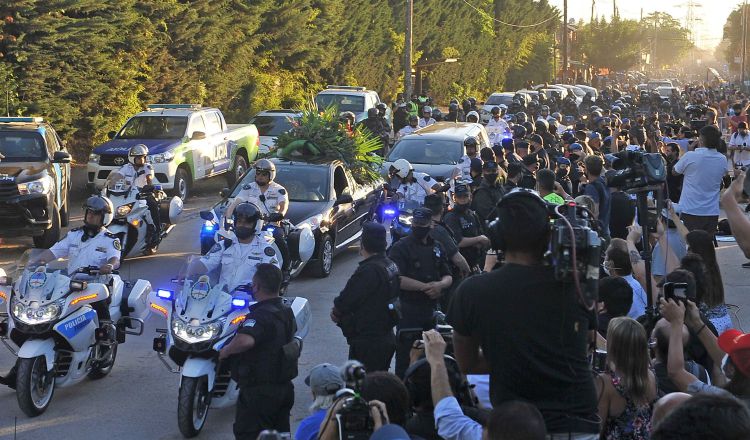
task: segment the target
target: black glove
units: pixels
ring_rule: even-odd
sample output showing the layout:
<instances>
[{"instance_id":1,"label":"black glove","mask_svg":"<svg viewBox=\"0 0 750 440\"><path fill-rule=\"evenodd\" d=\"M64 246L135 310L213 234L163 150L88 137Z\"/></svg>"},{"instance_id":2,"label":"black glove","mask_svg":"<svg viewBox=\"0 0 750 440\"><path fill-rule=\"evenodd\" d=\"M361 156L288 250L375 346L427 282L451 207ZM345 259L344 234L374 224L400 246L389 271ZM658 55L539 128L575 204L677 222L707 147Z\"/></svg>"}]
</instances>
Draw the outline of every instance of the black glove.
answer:
<instances>
[{"instance_id":1,"label":"black glove","mask_svg":"<svg viewBox=\"0 0 750 440\"><path fill-rule=\"evenodd\" d=\"M273 213L268 216L268 221L271 222L276 222L280 221L284 218L283 214L279 213Z\"/></svg>"},{"instance_id":2,"label":"black glove","mask_svg":"<svg viewBox=\"0 0 750 440\"><path fill-rule=\"evenodd\" d=\"M145 185L141 188L141 192L148 193L153 192L155 188L154 185Z\"/></svg>"},{"instance_id":3,"label":"black glove","mask_svg":"<svg viewBox=\"0 0 750 440\"><path fill-rule=\"evenodd\" d=\"M439 188L438 188L437 192L444 192L448 191L451 187L449 183L445 183Z\"/></svg>"}]
</instances>

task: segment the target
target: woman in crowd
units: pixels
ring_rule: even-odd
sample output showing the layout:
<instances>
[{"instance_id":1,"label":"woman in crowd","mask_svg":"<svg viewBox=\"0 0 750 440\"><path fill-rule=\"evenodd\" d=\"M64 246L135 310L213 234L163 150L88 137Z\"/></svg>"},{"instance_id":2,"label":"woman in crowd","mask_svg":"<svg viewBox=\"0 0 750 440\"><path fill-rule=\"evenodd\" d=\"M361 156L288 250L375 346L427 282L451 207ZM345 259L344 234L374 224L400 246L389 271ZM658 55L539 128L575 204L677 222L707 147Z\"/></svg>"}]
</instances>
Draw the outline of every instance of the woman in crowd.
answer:
<instances>
[{"instance_id":1,"label":"woman in crowd","mask_svg":"<svg viewBox=\"0 0 750 440\"><path fill-rule=\"evenodd\" d=\"M717 259L713 241L707 232L700 230L694 230L687 234L686 239L688 246L688 251L699 255L703 260L705 268L703 288L698 293L699 306L707 317L711 320L719 334L731 328L732 324L725 301L724 290L722 279Z\"/></svg>"},{"instance_id":2,"label":"woman in crowd","mask_svg":"<svg viewBox=\"0 0 750 440\"><path fill-rule=\"evenodd\" d=\"M602 420L602 439L634 440L649 439L650 420L654 402L658 396L656 377L650 369L650 361L647 334L642 325L630 318L621 317L610 320L607 332L607 363L608 371L598 376L596 383L599 398L598 402L599 414Z\"/></svg>"}]
</instances>

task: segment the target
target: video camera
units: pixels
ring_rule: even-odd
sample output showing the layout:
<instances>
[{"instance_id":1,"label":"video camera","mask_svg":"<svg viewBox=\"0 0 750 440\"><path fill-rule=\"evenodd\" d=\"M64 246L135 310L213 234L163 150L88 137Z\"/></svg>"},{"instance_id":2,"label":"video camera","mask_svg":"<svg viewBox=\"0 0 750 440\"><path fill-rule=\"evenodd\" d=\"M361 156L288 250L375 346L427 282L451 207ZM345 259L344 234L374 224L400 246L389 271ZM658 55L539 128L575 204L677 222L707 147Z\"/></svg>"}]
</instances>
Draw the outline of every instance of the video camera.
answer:
<instances>
[{"instance_id":1,"label":"video camera","mask_svg":"<svg viewBox=\"0 0 750 440\"><path fill-rule=\"evenodd\" d=\"M360 363L356 361L348 361L342 368L342 376L347 386L336 394L337 398L342 397L346 397L343 405L336 414L336 418L339 429L339 438L342 440L366 440L370 438L374 428L374 421L371 415L369 405L367 401L361 397L361 389L366 373L364 366Z\"/></svg>"},{"instance_id":2,"label":"video camera","mask_svg":"<svg viewBox=\"0 0 750 440\"><path fill-rule=\"evenodd\" d=\"M607 186L627 190L654 185L663 184L666 180L666 164L662 156L657 153L647 153L639 151L632 151L627 150L612 154L616 158L612 163L614 171L610 171L606 175Z\"/></svg>"},{"instance_id":3,"label":"video camera","mask_svg":"<svg viewBox=\"0 0 750 440\"><path fill-rule=\"evenodd\" d=\"M566 204L557 206L555 211L558 216L553 222L551 237L550 257L555 270L556 280L575 284L584 305L590 305L598 300L598 288L599 270L601 255L601 240L598 234L592 227L594 220L588 211L581 206L577 206L573 201Z\"/></svg>"}]
</instances>

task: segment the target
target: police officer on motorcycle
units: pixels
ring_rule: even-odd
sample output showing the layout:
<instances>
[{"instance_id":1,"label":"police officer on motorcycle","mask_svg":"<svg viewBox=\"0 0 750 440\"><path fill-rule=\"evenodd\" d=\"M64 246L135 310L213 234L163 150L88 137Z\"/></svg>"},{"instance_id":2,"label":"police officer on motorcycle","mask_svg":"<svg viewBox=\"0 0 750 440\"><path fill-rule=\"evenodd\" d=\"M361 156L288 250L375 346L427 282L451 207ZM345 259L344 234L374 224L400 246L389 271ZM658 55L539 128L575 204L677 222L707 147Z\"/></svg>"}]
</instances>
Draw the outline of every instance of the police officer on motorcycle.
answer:
<instances>
[{"instance_id":1,"label":"police officer on motorcycle","mask_svg":"<svg viewBox=\"0 0 750 440\"><path fill-rule=\"evenodd\" d=\"M287 191L283 186L274 181L276 174L276 168L273 162L267 159L261 159L255 163L255 180L242 188L226 211L225 218L232 217L234 207L245 201L250 202L260 209L261 218L268 223L279 225L287 211L289 203ZM273 231L273 236L281 254L282 264L281 268L284 274L284 282L288 284L291 259L285 234L284 228L276 227Z\"/></svg>"},{"instance_id":2,"label":"police officer on motorcycle","mask_svg":"<svg viewBox=\"0 0 750 440\"><path fill-rule=\"evenodd\" d=\"M291 308L285 304L279 294L282 282L282 273L275 265L263 263L258 266L252 279L254 298L257 302L249 306L249 312L232 341L219 351L219 361L229 359L231 367L231 376L237 383L240 390L233 429L235 438L241 440L255 440L263 430L272 429L282 432L290 432L290 412L294 403L294 388L292 381L298 374L298 359L302 344L294 337L297 330L295 318Z\"/></svg>"},{"instance_id":3,"label":"police officer on motorcycle","mask_svg":"<svg viewBox=\"0 0 750 440\"><path fill-rule=\"evenodd\" d=\"M389 172L391 179L390 190L396 192L400 199L409 202L413 202L421 206L425 196L437 192L446 191L450 185L442 185L425 173L414 172L414 169L408 161L404 159L398 159L390 167Z\"/></svg>"},{"instance_id":4,"label":"police officer on motorcycle","mask_svg":"<svg viewBox=\"0 0 750 440\"><path fill-rule=\"evenodd\" d=\"M349 346L349 359L361 361L368 372L379 371L388 371L395 349L395 338L392 329L397 322L394 302L398 296L400 286L398 267L385 254L387 244L385 227L379 223L369 222L363 225L360 248L363 259L339 295L334 300L334 306L331 312L331 318L341 329Z\"/></svg>"},{"instance_id":5,"label":"police officer on motorcycle","mask_svg":"<svg viewBox=\"0 0 750 440\"><path fill-rule=\"evenodd\" d=\"M234 233L238 241L226 239L218 243L200 260L208 272L221 268L219 283L231 289L250 283L258 265L262 263L268 263L279 266L278 256L273 246L274 240L269 233L262 231L263 222L261 213L257 206L249 202L242 202L236 206L232 213Z\"/></svg>"},{"instance_id":6,"label":"police officer on motorcycle","mask_svg":"<svg viewBox=\"0 0 750 440\"><path fill-rule=\"evenodd\" d=\"M388 256L397 264L400 275L400 295L401 317L397 326L396 367L395 371L399 378L403 376L409 364L409 353L413 343L420 338L423 331L434 327L434 313L439 299L452 283L452 277L445 250L441 245L429 236L433 227L432 212L426 208L416 208L413 213L411 234L395 243L391 248Z\"/></svg>"},{"instance_id":7,"label":"police officer on motorcycle","mask_svg":"<svg viewBox=\"0 0 750 440\"><path fill-rule=\"evenodd\" d=\"M147 158L149 151L147 147L141 143L130 148L128 155L129 162L121 167L116 173L123 175L129 184L136 187L144 193L145 198L151 217L151 221L150 227L151 231L150 238L151 236L150 245L157 246L161 239L161 223L158 204L153 193L153 184L154 174L153 166L147 162Z\"/></svg>"}]
</instances>

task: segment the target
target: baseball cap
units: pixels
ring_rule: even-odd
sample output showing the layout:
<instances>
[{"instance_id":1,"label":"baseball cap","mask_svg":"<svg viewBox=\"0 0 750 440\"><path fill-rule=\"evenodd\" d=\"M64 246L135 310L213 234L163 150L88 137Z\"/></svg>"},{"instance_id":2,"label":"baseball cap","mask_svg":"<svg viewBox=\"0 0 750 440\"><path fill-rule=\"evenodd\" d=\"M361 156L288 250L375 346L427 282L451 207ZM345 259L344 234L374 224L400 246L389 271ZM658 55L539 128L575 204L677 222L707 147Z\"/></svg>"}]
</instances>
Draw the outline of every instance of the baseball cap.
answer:
<instances>
[{"instance_id":1,"label":"baseball cap","mask_svg":"<svg viewBox=\"0 0 750 440\"><path fill-rule=\"evenodd\" d=\"M535 134L530 137L530 142L532 143L543 144L543 139L540 135L536 134Z\"/></svg>"},{"instance_id":2,"label":"baseball cap","mask_svg":"<svg viewBox=\"0 0 750 440\"><path fill-rule=\"evenodd\" d=\"M376 222L365 222L362 226L361 242L364 248L371 252L384 252L387 247L386 230L384 226Z\"/></svg>"},{"instance_id":3,"label":"baseball cap","mask_svg":"<svg viewBox=\"0 0 750 440\"><path fill-rule=\"evenodd\" d=\"M592 132L591 134L590 132L589 138L592 140L597 139L601 139L601 135L597 132Z\"/></svg>"},{"instance_id":4,"label":"baseball cap","mask_svg":"<svg viewBox=\"0 0 750 440\"><path fill-rule=\"evenodd\" d=\"M458 183L455 185L454 194L457 196L462 196L467 195L471 193L469 186L465 183Z\"/></svg>"},{"instance_id":5,"label":"baseball cap","mask_svg":"<svg viewBox=\"0 0 750 440\"><path fill-rule=\"evenodd\" d=\"M334 394L345 386L338 367L328 363L325 363L314 366L305 380L305 384L311 387L313 393L319 396L330 395Z\"/></svg>"},{"instance_id":6,"label":"baseball cap","mask_svg":"<svg viewBox=\"0 0 750 440\"><path fill-rule=\"evenodd\" d=\"M531 165L539 162L539 160L537 156L533 155L528 155L522 158L522 160L524 165Z\"/></svg>"},{"instance_id":7,"label":"baseball cap","mask_svg":"<svg viewBox=\"0 0 750 440\"><path fill-rule=\"evenodd\" d=\"M514 140L510 138L504 138L502 141L502 147L505 149L513 149L514 147Z\"/></svg>"},{"instance_id":8,"label":"baseball cap","mask_svg":"<svg viewBox=\"0 0 750 440\"><path fill-rule=\"evenodd\" d=\"M562 156L560 156L556 159L558 164L565 165L570 165L570 160Z\"/></svg>"},{"instance_id":9,"label":"baseball cap","mask_svg":"<svg viewBox=\"0 0 750 440\"><path fill-rule=\"evenodd\" d=\"M482 165L482 160L478 158L472 158L470 162L470 169L474 171L481 171L483 164Z\"/></svg>"},{"instance_id":10,"label":"baseball cap","mask_svg":"<svg viewBox=\"0 0 750 440\"><path fill-rule=\"evenodd\" d=\"M484 162L482 168L484 170L495 170L499 167L498 166L497 162L493 161L486 161L488 162Z\"/></svg>"},{"instance_id":11,"label":"baseball cap","mask_svg":"<svg viewBox=\"0 0 750 440\"><path fill-rule=\"evenodd\" d=\"M388 424L383 426L377 430L370 436L370 440L410 440L410 438L406 431L401 427L397 425L393 424Z\"/></svg>"},{"instance_id":12,"label":"baseball cap","mask_svg":"<svg viewBox=\"0 0 750 440\"><path fill-rule=\"evenodd\" d=\"M738 330L734 329L730 329L721 334L718 339L718 343L721 350L728 354L734 366L746 376L750 376L750 334L745 334Z\"/></svg>"},{"instance_id":13,"label":"baseball cap","mask_svg":"<svg viewBox=\"0 0 750 440\"><path fill-rule=\"evenodd\" d=\"M520 142L516 142L516 148L527 149L529 148L529 143L525 141L518 141Z\"/></svg>"},{"instance_id":14,"label":"baseball cap","mask_svg":"<svg viewBox=\"0 0 750 440\"><path fill-rule=\"evenodd\" d=\"M422 207L414 210L412 217L412 226L430 226L432 221L432 214L433 216L432 210Z\"/></svg>"},{"instance_id":15,"label":"baseball cap","mask_svg":"<svg viewBox=\"0 0 750 440\"><path fill-rule=\"evenodd\" d=\"M569 148L571 151L578 150L582 150L582 145L579 143L572 143Z\"/></svg>"}]
</instances>

